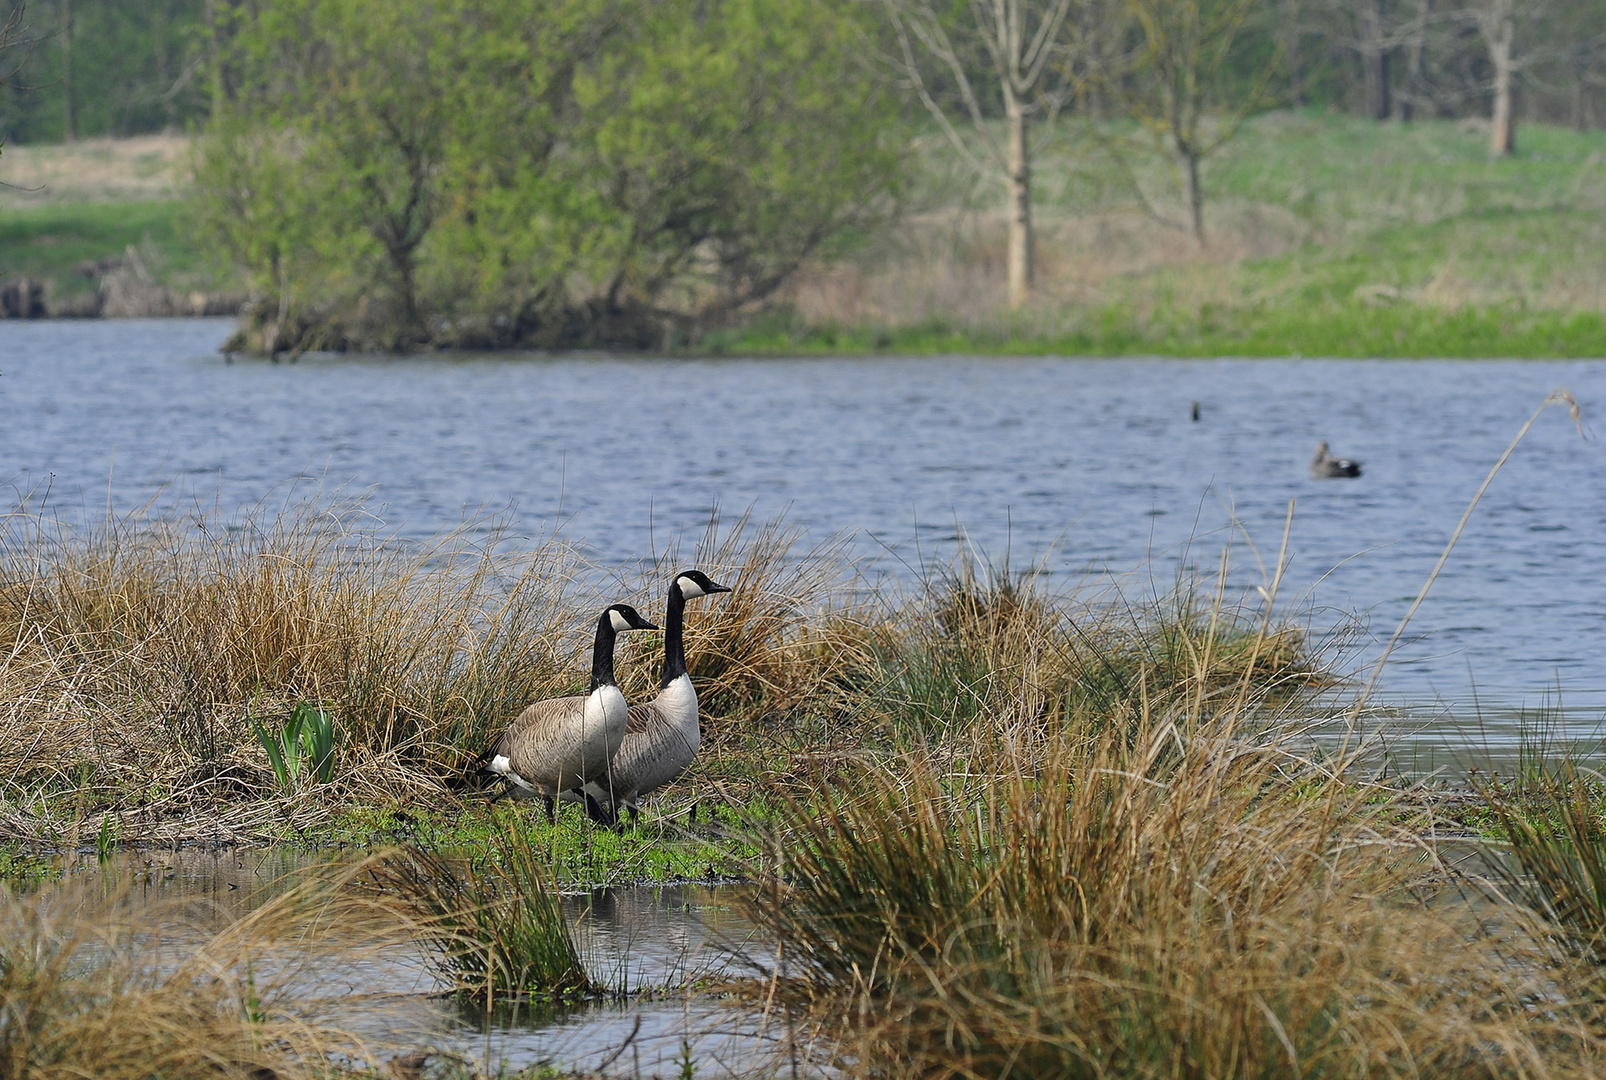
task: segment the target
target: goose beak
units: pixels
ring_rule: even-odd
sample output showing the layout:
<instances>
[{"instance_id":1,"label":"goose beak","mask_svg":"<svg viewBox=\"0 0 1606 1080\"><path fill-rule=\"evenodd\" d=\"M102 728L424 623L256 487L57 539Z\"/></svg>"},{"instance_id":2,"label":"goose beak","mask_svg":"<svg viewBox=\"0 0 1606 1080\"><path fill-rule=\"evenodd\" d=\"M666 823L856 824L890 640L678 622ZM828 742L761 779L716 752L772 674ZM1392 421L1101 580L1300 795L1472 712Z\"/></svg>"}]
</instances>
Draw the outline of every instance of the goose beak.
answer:
<instances>
[{"instance_id":1,"label":"goose beak","mask_svg":"<svg viewBox=\"0 0 1606 1080\"><path fill-rule=\"evenodd\" d=\"M660 629L659 626L643 619L633 626L633 629L656 631Z\"/></svg>"},{"instance_id":2,"label":"goose beak","mask_svg":"<svg viewBox=\"0 0 1606 1080\"><path fill-rule=\"evenodd\" d=\"M732 588L710 581L709 585L706 591L710 594L723 593L732 592Z\"/></svg>"}]
</instances>

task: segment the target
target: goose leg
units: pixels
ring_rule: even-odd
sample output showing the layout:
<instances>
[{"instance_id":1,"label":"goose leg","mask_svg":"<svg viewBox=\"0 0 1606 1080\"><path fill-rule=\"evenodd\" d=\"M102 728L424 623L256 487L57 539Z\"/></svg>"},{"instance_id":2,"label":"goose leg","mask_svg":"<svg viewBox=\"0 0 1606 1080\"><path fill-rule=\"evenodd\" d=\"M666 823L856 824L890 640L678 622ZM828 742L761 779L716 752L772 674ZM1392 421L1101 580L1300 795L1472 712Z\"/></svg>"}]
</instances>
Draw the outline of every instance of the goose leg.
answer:
<instances>
[{"instance_id":1,"label":"goose leg","mask_svg":"<svg viewBox=\"0 0 1606 1080\"><path fill-rule=\"evenodd\" d=\"M582 788L581 791L588 816L594 822L605 827L616 827L618 823L617 815L608 808L604 807L592 794Z\"/></svg>"},{"instance_id":2,"label":"goose leg","mask_svg":"<svg viewBox=\"0 0 1606 1080\"><path fill-rule=\"evenodd\" d=\"M543 796L545 804L546 813L549 824L555 824L556 812L556 802L554 797L550 796Z\"/></svg>"}]
</instances>

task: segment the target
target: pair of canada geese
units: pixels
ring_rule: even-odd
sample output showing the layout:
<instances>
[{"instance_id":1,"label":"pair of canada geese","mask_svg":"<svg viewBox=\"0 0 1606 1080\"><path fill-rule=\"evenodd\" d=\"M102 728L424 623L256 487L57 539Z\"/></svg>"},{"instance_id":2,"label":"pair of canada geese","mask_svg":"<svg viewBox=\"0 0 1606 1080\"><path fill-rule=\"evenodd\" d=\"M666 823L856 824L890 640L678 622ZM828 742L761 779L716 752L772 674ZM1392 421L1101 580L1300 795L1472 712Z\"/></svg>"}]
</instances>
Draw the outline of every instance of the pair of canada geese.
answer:
<instances>
[{"instance_id":1,"label":"pair of canada geese","mask_svg":"<svg viewBox=\"0 0 1606 1080\"><path fill-rule=\"evenodd\" d=\"M588 694L540 701L525 707L481 761L484 770L504 779L507 793L518 799L544 798L549 820L555 819L555 800L582 802L592 820L608 826L618 825L618 807L628 807L633 821L638 817L640 797L674 780L690 765L700 746L697 696L686 668L683 634L685 603L690 599L731 591L697 569L676 573L669 588L666 608L664 666L658 696L648 703L629 705L615 680L613 661L617 635L631 630L659 630L628 604L611 604L597 619L590 686Z\"/></svg>"}]
</instances>

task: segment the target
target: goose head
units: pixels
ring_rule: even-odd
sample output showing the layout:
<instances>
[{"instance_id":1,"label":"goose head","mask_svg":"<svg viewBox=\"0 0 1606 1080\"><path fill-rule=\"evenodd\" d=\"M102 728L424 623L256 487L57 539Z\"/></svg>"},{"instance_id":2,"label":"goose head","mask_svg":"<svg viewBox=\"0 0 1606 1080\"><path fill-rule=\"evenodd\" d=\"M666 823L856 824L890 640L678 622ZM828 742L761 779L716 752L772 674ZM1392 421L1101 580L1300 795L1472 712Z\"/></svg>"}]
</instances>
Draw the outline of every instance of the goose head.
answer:
<instances>
[{"instance_id":1,"label":"goose head","mask_svg":"<svg viewBox=\"0 0 1606 1080\"><path fill-rule=\"evenodd\" d=\"M731 592L731 588L714 582L700 570L693 569L680 572L674 579L673 587L679 589L683 598L689 599L718 593Z\"/></svg>"},{"instance_id":2,"label":"goose head","mask_svg":"<svg viewBox=\"0 0 1606 1080\"><path fill-rule=\"evenodd\" d=\"M614 604L606 608L603 614L615 632L623 632L633 630L659 630L658 626L644 619L635 608L627 604Z\"/></svg>"},{"instance_id":3,"label":"goose head","mask_svg":"<svg viewBox=\"0 0 1606 1080\"><path fill-rule=\"evenodd\" d=\"M1316 448L1315 461L1321 461L1327 460L1330 456L1329 445L1326 441L1320 441Z\"/></svg>"}]
</instances>

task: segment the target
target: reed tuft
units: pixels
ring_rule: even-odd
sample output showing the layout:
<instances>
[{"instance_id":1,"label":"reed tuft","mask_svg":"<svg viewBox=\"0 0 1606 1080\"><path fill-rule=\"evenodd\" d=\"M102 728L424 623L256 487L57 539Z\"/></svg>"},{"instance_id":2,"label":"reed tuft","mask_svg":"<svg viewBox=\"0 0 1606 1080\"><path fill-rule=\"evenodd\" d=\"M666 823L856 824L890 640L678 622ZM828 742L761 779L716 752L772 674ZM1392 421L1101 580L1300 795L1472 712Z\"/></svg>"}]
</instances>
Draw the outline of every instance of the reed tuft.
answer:
<instances>
[{"instance_id":1,"label":"reed tuft","mask_svg":"<svg viewBox=\"0 0 1606 1080\"><path fill-rule=\"evenodd\" d=\"M557 1002L582 998L594 991L561 906L551 868L542 865L536 848L510 831L496 838L489 851L478 857L405 848L374 860L369 879L410 908L417 937L427 945L436 970L447 983L469 997L522 999Z\"/></svg>"},{"instance_id":2,"label":"reed tuft","mask_svg":"<svg viewBox=\"0 0 1606 1080\"><path fill-rule=\"evenodd\" d=\"M1571 976L1511 922L1434 900L1437 863L1399 807L1298 758L1280 740L1252 737L1235 716L1140 713L1130 731L1103 730L974 747L963 762L925 752L854 778L830 798L789 804L774 840L780 869L749 904L780 936L782 958L766 990L837 1038L845 1067L860 1074L941 1077L1326 1077L1571 1075L1589 1071L1594 1020L1567 1004ZM1536 1013L1536 995L1556 1005Z\"/></svg>"}]
</instances>

